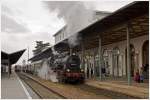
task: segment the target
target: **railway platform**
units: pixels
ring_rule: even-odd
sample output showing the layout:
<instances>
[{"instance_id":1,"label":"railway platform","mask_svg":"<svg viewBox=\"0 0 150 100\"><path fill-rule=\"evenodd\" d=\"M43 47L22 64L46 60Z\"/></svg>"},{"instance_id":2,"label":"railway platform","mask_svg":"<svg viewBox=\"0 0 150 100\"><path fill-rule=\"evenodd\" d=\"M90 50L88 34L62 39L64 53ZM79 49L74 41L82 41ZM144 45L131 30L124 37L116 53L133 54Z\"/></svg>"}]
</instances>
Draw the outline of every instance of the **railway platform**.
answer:
<instances>
[{"instance_id":1,"label":"railway platform","mask_svg":"<svg viewBox=\"0 0 150 100\"><path fill-rule=\"evenodd\" d=\"M97 88L103 89L116 92L125 94L140 98L149 98L149 85L148 81L147 81L143 83L137 83L133 81L131 85L129 86L127 82L127 80L114 80L108 79L110 80L105 80L101 81L97 80L86 80L86 83L84 83L90 86L93 86Z\"/></svg>"},{"instance_id":2,"label":"railway platform","mask_svg":"<svg viewBox=\"0 0 150 100\"><path fill-rule=\"evenodd\" d=\"M18 77L15 72L12 72L12 74L10 76L9 78L8 75L4 74L2 75L1 80L1 98L4 99L31 99L31 97L26 88L22 82Z\"/></svg>"},{"instance_id":3,"label":"railway platform","mask_svg":"<svg viewBox=\"0 0 150 100\"><path fill-rule=\"evenodd\" d=\"M21 73L24 75L40 84L45 87L51 91L53 91L53 92L58 94L63 97L69 99L90 99L88 98L93 99L104 98L102 99L106 98L104 99L108 98L108 97L101 95L98 96L93 94L94 93L89 93L87 90L86 92L81 90L80 87L77 87L73 85L65 84L55 83L48 81L50 80L45 80L40 78L36 76L30 75L25 73Z\"/></svg>"}]
</instances>

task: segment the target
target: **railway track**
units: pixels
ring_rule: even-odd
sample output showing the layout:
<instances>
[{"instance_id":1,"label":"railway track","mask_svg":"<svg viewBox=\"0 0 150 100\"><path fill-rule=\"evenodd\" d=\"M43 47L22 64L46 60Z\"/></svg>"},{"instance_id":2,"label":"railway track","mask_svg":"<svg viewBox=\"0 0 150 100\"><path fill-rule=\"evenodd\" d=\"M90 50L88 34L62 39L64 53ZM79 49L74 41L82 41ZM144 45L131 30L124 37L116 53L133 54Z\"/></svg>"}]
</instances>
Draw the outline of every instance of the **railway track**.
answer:
<instances>
[{"instance_id":1,"label":"railway track","mask_svg":"<svg viewBox=\"0 0 150 100\"><path fill-rule=\"evenodd\" d=\"M18 73L18 75L22 81L23 80L36 94L40 97L38 98L45 99L64 99L67 98L54 91L49 89L49 88L46 87L37 82L30 78L20 73Z\"/></svg>"},{"instance_id":2,"label":"railway track","mask_svg":"<svg viewBox=\"0 0 150 100\"><path fill-rule=\"evenodd\" d=\"M48 83L47 87L43 85L42 86L39 82L32 79L28 77L24 74L19 74L20 78L26 82L39 96L41 98L45 98L43 99L50 98L68 98L72 99L70 98L77 99L95 99L93 98L98 99L134 99L138 97L136 97L130 96L125 94L119 93L113 91L109 91L104 89L97 88L92 86L90 86L86 84L67 84L53 83L48 81ZM51 91L50 89L52 85L52 88L55 84L57 88L55 89L59 90L59 91L55 92L55 91L54 87ZM61 92L58 92L60 91L63 91ZM63 92L65 92L64 94L62 92ZM59 95L62 94L64 95ZM71 92L71 96L70 94ZM42 80L41 81L42 83Z\"/></svg>"}]
</instances>

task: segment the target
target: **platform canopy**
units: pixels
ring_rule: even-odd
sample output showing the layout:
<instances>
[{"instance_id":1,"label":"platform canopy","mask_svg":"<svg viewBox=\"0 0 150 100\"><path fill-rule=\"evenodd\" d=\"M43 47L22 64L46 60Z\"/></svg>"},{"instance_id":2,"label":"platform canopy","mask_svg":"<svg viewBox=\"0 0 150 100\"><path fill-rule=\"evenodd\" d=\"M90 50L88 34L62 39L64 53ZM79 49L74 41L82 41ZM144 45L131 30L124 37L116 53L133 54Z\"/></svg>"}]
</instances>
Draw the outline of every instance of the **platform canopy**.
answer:
<instances>
[{"instance_id":1,"label":"platform canopy","mask_svg":"<svg viewBox=\"0 0 150 100\"><path fill-rule=\"evenodd\" d=\"M49 48L46 49L42 52L36 55L29 59L29 61L33 62L41 60L45 58L49 58L52 54L52 50L50 46Z\"/></svg>"},{"instance_id":2,"label":"platform canopy","mask_svg":"<svg viewBox=\"0 0 150 100\"><path fill-rule=\"evenodd\" d=\"M17 62L22 55L25 51L27 49L25 49L15 52L9 54L3 51L1 51L1 61L3 65L8 65L8 63L11 65L17 63Z\"/></svg>"},{"instance_id":3,"label":"platform canopy","mask_svg":"<svg viewBox=\"0 0 150 100\"><path fill-rule=\"evenodd\" d=\"M126 40L126 28L128 24L130 36L131 40L133 38L139 37L137 36L148 35L149 33L149 2L147 1L136 1L118 10L104 18L86 28L79 32L82 34L82 35L84 39L84 42L86 42L85 48L88 49L92 48L97 47L99 42L98 38L101 37L102 43L102 45L112 44L113 43L121 41Z\"/></svg>"},{"instance_id":4,"label":"platform canopy","mask_svg":"<svg viewBox=\"0 0 150 100\"><path fill-rule=\"evenodd\" d=\"M146 35L148 35L149 31L149 2L147 1L135 1L123 7L100 20L90 25L84 29L78 32L81 37L84 44L85 49L88 49L98 47L99 39L100 36L102 40L102 46L105 45L121 41L126 40L126 25L129 24L130 32L130 38L135 38L139 36ZM63 47L63 50L68 50L68 46L69 47L66 41L68 41L68 38L58 43L54 46L56 50L62 50ZM75 47L75 49L80 50L81 50L81 46L77 46L79 47Z\"/></svg>"}]
</instances>

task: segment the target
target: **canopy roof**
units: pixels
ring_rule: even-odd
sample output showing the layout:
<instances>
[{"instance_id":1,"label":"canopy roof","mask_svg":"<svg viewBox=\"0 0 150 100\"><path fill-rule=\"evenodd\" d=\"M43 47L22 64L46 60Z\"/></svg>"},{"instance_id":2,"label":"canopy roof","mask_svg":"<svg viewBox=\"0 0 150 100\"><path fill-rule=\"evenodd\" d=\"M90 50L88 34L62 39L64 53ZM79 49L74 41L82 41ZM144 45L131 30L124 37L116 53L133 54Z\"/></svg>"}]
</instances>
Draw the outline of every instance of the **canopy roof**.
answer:
<instances>
[{"instance_id":1,"label":"canopy roof","mask_svg":"<svg viewBox=\"0 0 150 100\"><path fill-rule=\"evenodd\" d=\"M8 61L10 65L15 64L19 59L25 51L27 49L24 49L22 50L9 54L3 51L1 51L1 56L2 64L7 65L8 65Z\"/></svg>"},{"instance_id":2,"label":"canopy roof","mask_svg":"<svg viewBox=\"0 0 150 100\"><path fill-rule=\"evenodd\" d=\"M33 61L31 62L42 60L40 59L49 58L50 57L52 53L52 49L50 48L47 49L40 53L36 55L29 59L29 61Z\"/></svg>"},{"instance_id":3,"label":"canopy roof","mask_svg":"<svg viewBox=\"0 0 150 100\"><path fill-rule=\"evenodd\" d=\"M85 48L86 49L94 48L98 46L98 38L101 37L102 41L102 45L105 45L120 41L126 40L126 26L129 22L130 30L130 37L133 38L143 35L145 35L149 33L149 2L147 1L137 1L132 3L131 3L124 7L103 18L93 24L92 24L86 28L78 32L79 34L82 38ZM68 39L66 39L61 42L58 43L54 46L56 50L68 50L68 42L67 44ZM78 46L78 49L76 46L75 49L80 50L81 50L81 46Z\"/></svg>"}]
</instances>

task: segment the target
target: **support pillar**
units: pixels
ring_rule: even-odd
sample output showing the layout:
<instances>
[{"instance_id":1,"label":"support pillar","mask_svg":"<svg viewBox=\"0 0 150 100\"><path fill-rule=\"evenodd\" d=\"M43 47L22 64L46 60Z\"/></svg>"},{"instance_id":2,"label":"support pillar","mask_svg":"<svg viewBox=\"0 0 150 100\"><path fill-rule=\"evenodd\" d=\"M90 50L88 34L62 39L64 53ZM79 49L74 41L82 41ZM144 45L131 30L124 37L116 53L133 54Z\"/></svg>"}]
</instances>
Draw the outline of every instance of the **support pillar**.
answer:
<instances>
[{"instance_id":1,"label":"support pillar","mask_svg":"<svg viewBox=\"0 0 150 100\"><path fill-rule=\"evenodd\" d=\"M84 66L84 44L82 40L81 47L82 51L80 52L82 53L81 56L82 65L81 66L82 68L86 68Z\"/></svg>"},{"instance_id":2,"label":"support pillar","mask_svg":"<svg viewBox=\"0 0 150 100\"><path fill-rule=\"evenodd\" d=\"M93 65L94 63L93 68L94 66L93 73L95 79L96 77L96 69L95 56L95 50L94 48L93 59Z\"/></svg>"},{"instance_id":3,"label":"support pillar","mask_svg":"<svg viewBox=\"0 0 150 100\"><path fill-rule=\"evenodd\" d=\"M33 69L34 67L33 71L34 76L35 74L35 64L33 64Z\"/></svg>"},{"instance_id":4,"label":"support pillar","mask_svg":"<svg viewBox=\"0 0 150 100\"><path fill-rule=\"evenodd\" d=\"M8 60L8 77L10 77L11 71L11 66L9 58Z\"/></svg>"},{"instance_id":5,"label":"support pillar","mask_svg":"<svg viewBox=\"0 0 150 100\"><path fill-rule=\"evenodd\" d=\"M99 77L101 81L102 79L102 55L101 51L102 53L101 42L101 37L99 37L99 50L98 48L99 56Z\"/></svg>"},{"instance_id":6,"label":"support pillar","mask_svg":"<svg viewBox=\"0 0 150 100\"><path fill-rule=\"evenodd\" d=\"M130 46L130 41L129 30L129 26L128 24L126 28L127 36L127 69L128 73L127 71L128 75L127 74L128 77L128 85L131 85L131 59Z\"/></svg>"},{"instance_id":7,"label":"support pillar","mask_svg":"<svg viewBox=\"0 0 150 100\"><path fill-rule=\"evenodd\" d=\"M72 48L70 48L70 57L72 54Z\"/></svg>"},{"instance_id":8,"label":"support pillar","mask_svg":"<svg viewBox=\"0 0 150 100\"><path fill-rule=\"evenodd\" d=\"M111 56L112 54L112 75L114 78L114 57L113 50Z\"/></svg>"},{"instance_id":9,"label":"support pillar","mask_svg":"<svg viewBox=\"0 0 150 100\"><path fill-rule=\"evenodd\" d=\"M123 58L123 53L121 56L121 60L122 72L122 78L123 76L123 72L124 68L123 63L124 59Z\"/></svg>"}]
</instances>

